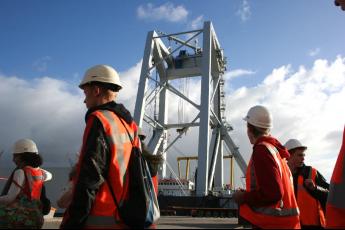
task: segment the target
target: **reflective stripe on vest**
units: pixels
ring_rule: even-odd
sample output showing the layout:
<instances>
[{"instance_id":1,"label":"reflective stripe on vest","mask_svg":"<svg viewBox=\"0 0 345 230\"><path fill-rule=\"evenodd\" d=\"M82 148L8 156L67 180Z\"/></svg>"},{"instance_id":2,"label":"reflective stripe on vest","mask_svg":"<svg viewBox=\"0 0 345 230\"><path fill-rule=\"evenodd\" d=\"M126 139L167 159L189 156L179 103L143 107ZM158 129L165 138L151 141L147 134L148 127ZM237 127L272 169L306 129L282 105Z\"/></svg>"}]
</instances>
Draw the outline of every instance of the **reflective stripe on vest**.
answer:
<instances>
[{"instance_id":1,"label":"reflective stripe on vest","mask_svg":"<svg viewBox=\"0 0 345 230\"><path fill-rule=\"evenodd\" d=\"M246 204L240 206L240 215L252 224L257 226L261 228L300 228L299 219L299 212L293 191L292 175L284 159L281 159L280 155L277 149L272 145L265 142L259 143L265 146L269 151L272 155L275 161L280 173L283 184L285 189L290 190L284 192L282 200L278 202L274 205L262 207L250 207ZM257 184L254 167L254 164L251 158L248 166L246 176L247 187L247 191L261 190Z\"/></svg>"},{"instance_id":2,"label":"reflective stripe on vest","mask_svg":"<svg viewBox=\"0 0 345 230\"><path fill-rule=\"evenodd\" d=\"M35 199L38 200L40 199L41 191L43 184L44 179L42 170L38 169L40 168L35 168L28 166L27 166L23 168L25 174L28 181L27 180L28 191L30 195L31 199Z\"/></svg>"},{"instance_id":3,"label":"reflective stripe on vest","mask_svg":"<svg viewBox=\"0 0 345 230\"><path fill-rule=\"evenodd\" d=\"M344 197L345 191L345 184L344 180L345 174L345 145L345 127L344 127L342 144L332 176L331 181L328 197L326 208L326 218L327 228L345 228L345 201Z\"/></svg>"},{"instance_id":4,"label":"reflective stripe on vest","mask_svg":"<svg viewBox=\"0 0 345 230\"><path fill-rule=\"evenodd\" d=\"M106 137L110 145L116 145L117 150L116 153L116 159L120 168L120 176L121 184L123 184L123 180L127 169L127 164L124 163L124 152L123 145L127 143L131 143L128 135L127 132L120 134L118 132L119 128L117 123L115 122L113 117L115 113L105 110L101 110L100 113L102 113L109 123L111 127L110 129L111 133L106 133ZM133 134L134 133L130 133L130 134L134 140Z\"/></svg>"},{"instance_id":5,"label":"reflective stripe on vest","mask_svg":"<svg viewBox=\"0 0 345 230\"><path fill-rule=\"evenodd\" d=\"M301 213L300 214L300 220L302 225L305 226L320 226L325 227L325 217L324 212L319 201L310 195L306 188L304 186L304 178L301 174L298 178L297 201ZM317 171L316 169L310 167L310 168L307 179L312 179L314 183L316 183L316 179Z\"/></svg>"},{"instance_id":6,"label":"reflective stripe on vest","mask_svg":"<svg viewBox=\"0 0 345 230\"><path fill-rule=\"evenodd\" d=\"M127 168L132 148L132 144L125 128L127 128L133 140L133 145L138 146L139 144L139 140L137 134L137 127L135 123L127 124L126 122L122 123L119 117L113 112L105 110L97 110L90 115L87 122L87 125L84 132L83 145L78 165L79 169L83 158L88 135L89 137L88 131L92 125L94 119L98 119L102 125L105 134L105 138L109 149L110 157L107 180L99 188L90 212L90 215L85 226L87 228L117 228L124 225L118 222L120 221L114 200L111 194L108 182L109 182L116 198L120 205L128 193L128 185L127 181L129 176L127 172Z\"/></svg>"},{"instance_id":7,"label":"reflective stripe on vest","mask_svg":"<svg viewBox=\"0 0 345 230\"><path fill-rule=\"evenodd\" d=\"M280 200L276 207L255 207L257 208L252 207L252 209L256 212L267 215L274 216L295 216L299 214L299 210L295 208L285 209L284 208L284 204L282 200ZM281 178L282 178L282 167L280 157L278 157L279 152L278 151L273 145L267 143L263 143L267 148L274 158L277 165L278 166ZM256 177L251 175L255 175L254 166L255 165L251 162L250 168L251 172L250 171L251 177L251 183L250 181L251 186L250 186L253 190L257 189L257 186ZM253 186L251 185L255 185L255 187Z\"/></svg>"}]
</instances>

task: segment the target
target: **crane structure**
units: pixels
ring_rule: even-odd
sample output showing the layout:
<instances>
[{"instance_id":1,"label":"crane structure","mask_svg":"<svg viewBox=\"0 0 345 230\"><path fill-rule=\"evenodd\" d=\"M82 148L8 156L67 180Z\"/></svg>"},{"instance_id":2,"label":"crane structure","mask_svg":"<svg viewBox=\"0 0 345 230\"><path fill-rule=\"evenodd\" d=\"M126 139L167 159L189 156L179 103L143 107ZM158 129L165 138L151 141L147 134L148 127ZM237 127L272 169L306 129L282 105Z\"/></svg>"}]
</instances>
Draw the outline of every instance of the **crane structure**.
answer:
<instances>
[{"instance_id":1,"label":"crane structure","mask_svg":"<svg viewBox=\"0 0 345 230\"><path fill-rule=\"evenodd\" d=\"M154 129L147 146L148 150L154 154L162 154L165 160L167 152L176 141L192 127L199 128L196 186L196 196L206 196L213 187L222 187L224 182L223 168L224 146L228 149L230 154L235 160L244 175L247 165L229 134L232 128L225 120L224 85L223 75L226 68L226 59L221 48L211 21L205 21L202 29L170 34L153 31L148 32L142 64L134 113L134 118L140 128L144 121ZM195 117L189 122L182 122L170 123L168 117L169 113L168 92L173 94L187 102L197 111ZM193 101L177 89L171 82L177 79L191 78L201 77L200 104ZM177 129L179 134L174 140L168 143L168 133L170 129ZM148 106L153 101L157 102L154 113L149 115ZM166 166L164 162L159 171L161 177L166 178ZM164 43L164 38L179 45L173 49ZM192 43L194 38L202 38L202 48ZM149 82L154 83L153 90L149 89ZM187 50L191 50L194 54L189 54Z\"/></svg>"}]
</instances>

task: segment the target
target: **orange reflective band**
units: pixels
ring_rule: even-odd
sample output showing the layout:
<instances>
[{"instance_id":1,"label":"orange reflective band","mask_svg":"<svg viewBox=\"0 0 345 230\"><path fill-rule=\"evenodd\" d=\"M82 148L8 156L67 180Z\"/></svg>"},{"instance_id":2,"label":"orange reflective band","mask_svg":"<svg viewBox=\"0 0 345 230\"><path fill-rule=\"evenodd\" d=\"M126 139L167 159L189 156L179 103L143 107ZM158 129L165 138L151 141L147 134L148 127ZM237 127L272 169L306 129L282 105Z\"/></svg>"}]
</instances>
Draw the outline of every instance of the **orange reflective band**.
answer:
<instances>
[{"instance_id":1,"label":"orange reflective band","mask_svg":"<svg viewBox=\"0 0 345 230\"><path fill-rule=\"evenodd\" d=\"M252 224L260 228L273 228L278 229L285 228L289 229L294 228L292 229L300 228L299 215L299 210L294 195L293 189L292 176L287 164L285 160L281 158L279 153L275 146L265 142L262 142L258 145L264 145L267 149L272 155L275 161L276 165L279 169L281 177L280 178L284 187L284 193L282 198L280 201L273 205L261 207L250 207L246 204L240 206L240 215ZM251 158L247 169L246 178L246 191L260 191L260 186L257 182L255 174L255 171L253 159Z\"/></svg>"},{"instance_id":2,"label":"orange reflective band","mask_svg":"<svg viewBox=\"0 0 345 230\"><path fill-rule=\"evenodd\" d=\"M99 120L102 125L105 136L106 142L109 148L110 160L108 171L107 180L111 185L115 196L118 202L122 203L128 193L128 187L129 175L127 170L132 148L131 142L126 130L126 127L133 139L134 146L139 147L139 143L137 135L137 127L134 121L130 125L125 122L122 124L121 118L111 111L105 110L96 110L88 118L87 125L84 132L83 144L81 154L78 161L81 162L84 155L88 136L95 119ZM108 183L103 183L99 188L97 193L90 213L90 217L88 220L87 228L108 228L117 227L119 217L117 214L117 209L113 198L109 188ZM80 163L78 163L78 164L80 168Z\"/></svg>"}]
</instances>

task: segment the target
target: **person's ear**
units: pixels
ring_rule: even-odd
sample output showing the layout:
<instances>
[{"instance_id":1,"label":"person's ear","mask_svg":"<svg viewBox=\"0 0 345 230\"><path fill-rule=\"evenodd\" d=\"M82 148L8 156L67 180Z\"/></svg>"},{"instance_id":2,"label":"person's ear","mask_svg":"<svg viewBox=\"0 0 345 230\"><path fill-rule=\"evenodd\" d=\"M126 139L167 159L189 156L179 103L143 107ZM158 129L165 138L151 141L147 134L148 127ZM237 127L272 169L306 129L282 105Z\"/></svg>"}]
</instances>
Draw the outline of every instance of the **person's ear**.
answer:
<instances>
[{"instance_id":1,"label":"person's ear","mask_svg":"<svg viewBox=\"0 0 345 230\"><path fill-rule=\"evenodd\" d=\"M99 96L101 93L101 88L98 86L94 86L93 88L93 92L94 96Z\"/></svg>"}]
</instances>

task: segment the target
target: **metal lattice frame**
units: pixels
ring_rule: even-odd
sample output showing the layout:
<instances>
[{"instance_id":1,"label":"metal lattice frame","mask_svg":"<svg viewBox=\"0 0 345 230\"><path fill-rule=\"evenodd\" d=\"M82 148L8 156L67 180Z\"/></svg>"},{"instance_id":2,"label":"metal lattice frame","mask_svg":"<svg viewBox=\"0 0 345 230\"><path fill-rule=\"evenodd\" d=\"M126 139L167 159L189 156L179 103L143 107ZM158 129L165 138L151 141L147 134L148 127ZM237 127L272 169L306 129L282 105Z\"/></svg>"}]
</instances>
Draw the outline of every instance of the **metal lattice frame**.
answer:
<instances>
[{"instance_id":1,"label":"metal lattice frame","mask_svg":"<svg viewBox=\"0 0 345 230\"><path fill-rule=\"evenodd\" d=\"M190 127L199 127L198 152L198 168L196 186L196 194L199 196L206 196L214 183L215 187L223 187L223 143L227 146L243 173L245 172L247 166L238 149L230 137L228 132L229 128L224 119L224 114L225 106L222 101L224 94L222 88L224 84L222 78L225 68L226 63L216 35L211 22L205 22L203 29L179 33L158 35L155 31L149 32L147 36L134 114L134 119L141 128L144 121L154 127L154 132L148 144L148 149L154 154L161 153L166 160L166 154L169 149L186 131ZM167 91L169 91L186 101L196 108L199 112L195 118L189 123L168 124L168 104ZM173 62L173 54L185 46L193 49L197 49L188 42L201 34L203 35L203 47L198 52L198 57L200 61L200 65L194 68L169 68ZM201 76L201 95L200 106L188 98L175 88L169 81L178 78L192 77L195 76ZM159 102L158 116L153 118L145 113L148 104L157 99ZM178 128L182 131L168 146L167 139L167 133L170 128ZM168 38L177 41L180 45L171 52L163 43L162 38ZM148 93L148 80L156 82L157 87L152 91ZM186 42L174 36L185 34L193 35ZM160 176L165 177L167 165L163 164L160 170ZM159 76L159 80L154 79L151 74L154 69Z\"/></svg>"}]
</instances>

